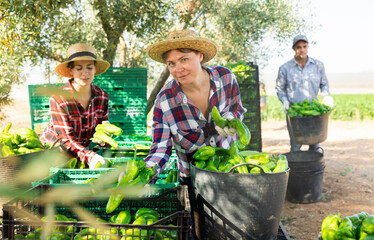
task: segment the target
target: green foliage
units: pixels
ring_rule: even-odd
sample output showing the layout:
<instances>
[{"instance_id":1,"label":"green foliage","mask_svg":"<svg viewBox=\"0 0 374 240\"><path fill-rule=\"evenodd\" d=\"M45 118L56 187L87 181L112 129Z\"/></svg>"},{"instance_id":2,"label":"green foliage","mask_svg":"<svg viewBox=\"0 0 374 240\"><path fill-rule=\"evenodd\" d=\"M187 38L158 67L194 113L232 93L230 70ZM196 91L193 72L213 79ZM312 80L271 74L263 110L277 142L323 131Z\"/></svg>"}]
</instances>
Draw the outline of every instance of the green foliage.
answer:
<instances>
[{"instance_id":1,"label":"green foliage","mask_svg":"<svg viewBox=\"0 0 374 240\"><path fill-rule=\"evenodd\" d=\"M146 45L164 38L169 29L178 26L195 28L200 35L214 40L222 47L214 60L210 64L222 63L226 64L249 59L266 62L266 54L262 54L260 59L258 52L264 39L269 37L277 42L282 42L298 32L310 29L313 24L310 20L307 27L303 18L308 16L299 14L301 8L288 1L270 0L266 1L189 0L116 0L96 1L86 0L61 0L57 1L47 0L14 0L0 2L0 63L2 67L0 71L0 85L11 85L2 89L0 94L7 99L12 85L26 79L18 70L26 63L44 67L46 62L54 67L57 63L65 60L67 47L78 42L86 42L92 44L97 51L98 57L123 67L149 67L149 82L152 87L153 80L157 79L163 67L148 58L145 52ZM50 70L50 65L45 67Z\"/></svg>"},{"instance_id":2,"label":"green foliage","mask_svg":"<svg viewBox=\"0 0 374 240\"><path fill-rule=\"evenodd\" d=\"M256 80L255 76L254 76L256 73L253 68L253 67L242 61L238 61L238 62L226 64L225 67L229 68L235 75L239 83L249 83L249 81L254 83Z\"/></svg>"},{"instance_id":3,"label":"green foliage","mask_svg":"<svg viewBox=\"0 0 374 240\"><path fill-rule=\"evenodd\" d=\"M331 95L334 99L334 107L330 112L329 119L334 120L350 121L355 120L374 120L374 94L338 94L336 95ZM282 103L278 100L277 96L271 95L267 97L267 105L265 109L261 111L261 117L263 121L270 119L280 120L284 120L286 116L283 111Z\"/></svg>"},{"instance_id":4,"label":"green foliage","mask_svg":"<svg viewBox=\"0 0 374 240\"><path fill-rule=\"evenodd\" d=\"M334 106L333 110L330 115L330 118L334 120L374 120L374 94L354 94L346 95L341 94L337 95L333 95L334 101Z\"/></svg>"}]
</instances>

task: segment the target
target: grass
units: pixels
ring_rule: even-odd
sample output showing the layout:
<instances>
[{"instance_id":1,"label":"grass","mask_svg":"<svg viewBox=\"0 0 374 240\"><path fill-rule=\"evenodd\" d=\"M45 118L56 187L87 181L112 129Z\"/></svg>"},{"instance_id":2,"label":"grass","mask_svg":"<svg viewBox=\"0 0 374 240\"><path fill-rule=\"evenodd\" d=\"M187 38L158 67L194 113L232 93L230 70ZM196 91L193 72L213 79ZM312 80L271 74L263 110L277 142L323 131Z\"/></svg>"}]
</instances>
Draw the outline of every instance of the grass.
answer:
<instances>
[{"instance_id":1,"label":"grass","mask_svg":"<svg viewBox=\"0 0 374 240\"><path fill-rule=\"evenodd\" d=\"M336 95L331 95L334 99L334 106L330 113L329 119L333 120L351 121L362 120L374 120L374 94L338 94ZM261 117L263 121L271 119L280 120L285 119L285 115L282 109L282 103L278 100L277 96L271 95L267 97L266 102L266 109L261 111Z\"/></svg>"}]
</instances>

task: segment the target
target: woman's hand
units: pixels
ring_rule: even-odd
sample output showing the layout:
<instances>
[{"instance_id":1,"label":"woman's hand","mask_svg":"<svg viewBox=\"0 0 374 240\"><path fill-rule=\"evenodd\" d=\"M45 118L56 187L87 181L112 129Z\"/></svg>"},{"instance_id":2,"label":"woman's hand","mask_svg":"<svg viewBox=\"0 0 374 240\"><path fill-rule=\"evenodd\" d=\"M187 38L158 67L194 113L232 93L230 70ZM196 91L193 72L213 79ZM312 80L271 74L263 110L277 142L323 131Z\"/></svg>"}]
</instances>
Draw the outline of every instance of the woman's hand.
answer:
<instances>
[{"instance_id":1,"label":"woman's hand","mask_svg":"<svg viewBox=\"0 0 374 240\"><path fill-rule=\"evenodd\" d=\"M222 136L225 137L229 136L233 136L237 133L237 129L228 127L229 126L224 126L226 127L222 128L216 125L215 128L218 133Z\"/></svg>"},{"instance_id":2,"label":"woman's hand","mask_svg":"<svg viewBox=\"0 0 374 240\"><path fill-rule=\"evenodd\" d=\"M106 160L101 156L97 154L95 154L89 164L89 169L94 170L92 169L96 169L100 167L108 167L109 163L107 160Z\"/></svg>"}]
</instances>

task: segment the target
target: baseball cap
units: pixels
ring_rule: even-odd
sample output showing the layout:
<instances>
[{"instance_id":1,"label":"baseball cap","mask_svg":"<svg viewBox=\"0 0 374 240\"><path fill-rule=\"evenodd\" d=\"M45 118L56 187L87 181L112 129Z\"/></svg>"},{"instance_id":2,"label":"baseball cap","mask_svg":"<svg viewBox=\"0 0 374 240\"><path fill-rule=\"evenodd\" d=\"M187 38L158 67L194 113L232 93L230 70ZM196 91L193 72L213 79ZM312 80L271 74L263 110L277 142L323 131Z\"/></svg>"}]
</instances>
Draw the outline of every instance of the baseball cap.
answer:
<instances>
[{"instance_id":1,"label":"baseball cap","mask_svg":"<svg viewBox=\"0 0 374 240\"><path fill-rule=\"evenodd\" d=\"M297 42L301 40L306 42L309 43L309 42L306 36L304 35L297 35L295 38L294 36L293 43L292 47L294 47L294 46Z\"/></svg>"}]
</instances>

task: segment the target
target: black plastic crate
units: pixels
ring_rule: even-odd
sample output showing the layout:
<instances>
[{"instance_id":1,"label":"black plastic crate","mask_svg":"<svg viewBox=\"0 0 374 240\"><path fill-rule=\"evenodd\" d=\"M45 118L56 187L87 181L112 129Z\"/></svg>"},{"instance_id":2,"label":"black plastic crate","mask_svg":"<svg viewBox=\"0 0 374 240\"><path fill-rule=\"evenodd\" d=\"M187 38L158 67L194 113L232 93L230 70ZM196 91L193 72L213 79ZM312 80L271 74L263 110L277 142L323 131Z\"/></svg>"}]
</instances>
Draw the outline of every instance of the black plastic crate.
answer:
<instances>
[{"instance_id":1,"label":"black plastic crate","mask_svg":"<svg viewBox=\"0 0 374 240\"><path fill-rule=\"evenodd\" d=\"M178 186L154 197L125 198L117 209L112 214L107 214L105 210L108 198L92 198L75 202L75 204L54 204L55 214L61 214L69 218L77 218L76 209L84 209L89 211L93 215L107 221L113 216L124 210L129 210L133 217L136 211L141 208L150 208L156 210L160 215L160 220L149 225L115 224L106 223L98 227L93 227L95 231L88 233L95 239L101 239L106 236L110 239L120 239L122 236L125 239L155 239L161 234L167 235L171 231L176 237L172 239L189 239L191 235L191 227L190 207L188 199L187 186ZM30 234L40 234L39 230L41 226L45 230L47 222L42 221L38 218L45 215L46 207L41 204L44 193L51 191L54 187L47 185L39 185L27 191L27 195L33 197L26 199L16 198L8 202L3 205L3 239L22 239L17 238L20 234L24 236ZM53 228L54 232L50 232L49 236L56 236L51 234L59 234L60 239L69 239L81 235L81 238L88 235L80 232L85 228L92 227L91 223L79 221L75 222L65 221L67 222L52 222L56 226L60 226L60 228ZM141 236L127 232L122 232L123 229L141 230ZM102 228L111 229L116 229L115 233L102 230ZM65 230L69 227L72 231Z\"/></svg>"},{"instance_id":2,"label":"black plastic crate","mask_svg":"<svg viewBox=\"0 0 374 240\"><path fill-rule=\"evenodd\" d=\"M260 152L262 151L261 123L260 99L259 78L258 66L248 62L249 70L243 71L239 71L233 72L238 80L243 107L247 109L247 111L244 115L244 119L243 121L249 129L251 133L251 139L249 145L245 148L248 150L256 150Z\"/></svg>"}]
</instances>

